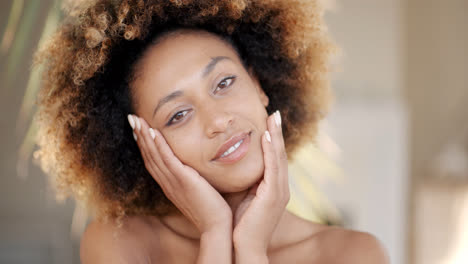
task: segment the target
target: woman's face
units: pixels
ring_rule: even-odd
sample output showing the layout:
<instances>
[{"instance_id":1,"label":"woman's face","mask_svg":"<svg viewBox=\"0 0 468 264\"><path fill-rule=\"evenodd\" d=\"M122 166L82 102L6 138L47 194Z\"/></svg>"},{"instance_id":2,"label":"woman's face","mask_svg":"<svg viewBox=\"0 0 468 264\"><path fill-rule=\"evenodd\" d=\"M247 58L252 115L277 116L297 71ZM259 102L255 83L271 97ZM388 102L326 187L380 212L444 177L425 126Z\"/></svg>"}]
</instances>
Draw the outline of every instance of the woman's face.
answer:
<instances>
[{"instance_id":1,"label":"woman's face","mask_svg":"<svg viewBox=\"0 0 468 264\"><path fill-rule=\"evenodd\" d=\"M235 50L213 34L196 32L185 32L179 35L170 35L148 49L138 64L137 77L132 86L136 102L136 114L145 119L150 126L159 130L163 135L176 156L185 164L195 169L214 187L222 193L238 192L247 189L263 176L264 166L261 144L261 136L267 128L266 121L268 115L265 108L268 104L268 98L264 93L255 77L244 68ZM233 145L243 137L241 145L235 151L221 159L215 159L224 143L237 136Z\"/></svg>"}]
</instances>

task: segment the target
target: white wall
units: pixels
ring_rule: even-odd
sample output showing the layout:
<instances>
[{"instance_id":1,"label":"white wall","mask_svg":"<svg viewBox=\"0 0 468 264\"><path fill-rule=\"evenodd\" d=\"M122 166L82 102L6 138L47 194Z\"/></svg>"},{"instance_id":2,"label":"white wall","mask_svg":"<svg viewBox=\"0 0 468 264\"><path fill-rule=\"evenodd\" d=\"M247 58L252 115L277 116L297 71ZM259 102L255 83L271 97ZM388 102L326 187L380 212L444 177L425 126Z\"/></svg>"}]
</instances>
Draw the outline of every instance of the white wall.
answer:
<instances>
[{"instance_id":1,"label":"white wall","mask_svg":"<svg viewBox=\"0 0 468 264\"><path fill-rule=\"evenodd\" d=\"M401 0L356 0L352 1L338 0L334 11L329 12L326 17L331 32L336 42L343 49L342 72L334 75L333 88L337 96L335 105L328 118L329 128L328 133L341 149L339 164L345 173L345 177L340 184L322 186L325 192L344 214L344 219L352 228L372 233L380 239L388 251L393 264L405 263L406 255L406 210L409 173L408 156L408 111L402 96L405 83L405 7Z\"/></svg>"}]
</instances>

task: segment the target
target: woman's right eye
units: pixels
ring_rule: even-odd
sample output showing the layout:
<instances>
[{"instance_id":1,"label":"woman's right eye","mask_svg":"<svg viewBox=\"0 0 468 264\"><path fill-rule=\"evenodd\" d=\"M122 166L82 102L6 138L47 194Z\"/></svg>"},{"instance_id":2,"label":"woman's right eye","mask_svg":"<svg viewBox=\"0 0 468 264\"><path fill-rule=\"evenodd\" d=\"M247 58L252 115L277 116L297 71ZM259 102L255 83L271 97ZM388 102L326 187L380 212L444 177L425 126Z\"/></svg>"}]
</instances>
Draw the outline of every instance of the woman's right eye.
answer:
<instances>
[{"instance_id":1,"label":"woman's right eye","mask_svg":"<svg viewBox=\"0 0 468 264\"><path fill-rule=\"evenodd\" d=\"M170 119L166 125L169 126L180 121L188 112L188 110L183 110L185 111L180 111L174 114Z\"/></svg>"}]
</instances>

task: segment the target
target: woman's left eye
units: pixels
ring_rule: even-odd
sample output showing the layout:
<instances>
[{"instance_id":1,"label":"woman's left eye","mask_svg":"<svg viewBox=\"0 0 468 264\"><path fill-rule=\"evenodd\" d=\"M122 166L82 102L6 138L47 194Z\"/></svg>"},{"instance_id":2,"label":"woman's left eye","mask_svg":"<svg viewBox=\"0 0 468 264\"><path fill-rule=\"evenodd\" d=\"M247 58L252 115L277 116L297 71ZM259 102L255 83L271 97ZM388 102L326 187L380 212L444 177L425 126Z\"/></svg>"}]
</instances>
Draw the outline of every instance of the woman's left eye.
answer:
<instances>
[{"instance_id":1,"label":"woman's left eye","mask_svg":"<svg viewBox=\"0 0 468 264\"><path fill-rule=\"evenodd\" d=\"M223 79L218 85L215 90L215 93L218 89L222 90L230 86L234 83L236 76L231 76Z\"/></svg>"}]
</instances>

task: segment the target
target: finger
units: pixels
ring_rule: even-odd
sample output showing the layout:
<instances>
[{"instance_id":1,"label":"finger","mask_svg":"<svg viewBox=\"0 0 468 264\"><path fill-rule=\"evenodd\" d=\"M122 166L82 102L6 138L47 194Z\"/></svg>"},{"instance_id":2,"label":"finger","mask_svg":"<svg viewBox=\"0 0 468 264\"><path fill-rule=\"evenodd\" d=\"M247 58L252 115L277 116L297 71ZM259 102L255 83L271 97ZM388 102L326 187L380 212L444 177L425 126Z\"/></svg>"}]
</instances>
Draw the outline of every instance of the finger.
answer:
<instances>
[{"instance_id":1,"label":"finger","mask_svg":"<svg viewBox=\"0 0 468 264\"><path fill-rule=\"evenodd\" d=\"M147 123L142 118L136 117L137 123L140 123L141 129L137 133L138 141L143 145L149 159L158 169L162 173L161 177L163 177L166 182L171 183L172 174L166 166L162 159L158 149L157 148L152 137L149 132L149 127Z\"/></svg>"},{"instance_id":2,"label":"finger","mask_svg":"<svg viewBox=\"0 0 468 264\"><path fill-rule=\"evenodd\" d=\"M286 206L290 198L287 167L287 163L285 164L281 163L278 158L275 148L273 145L273 138L271 143L268 140L268 129L262 137L262 144L264 155L265 173L264 177L266 180L266 184L265 188L259 188L259 191L257 191L257 195L261 195L263 191L263 193L267 193L269 198L268 200L272 202L273 204L278 205Z\"/></svg>"},{"instance_id":3,"label":"finger","mask_svg":"<svg viewBox=\"0 0 468 264\"><path fill-rule=\"evenodd\" d=\"M264 161L265 170L264 171L264 180L269 186L271 185L272 187L277 186L277 181L279 170L277 155L276 155L271 136L271 134L267 129L262 136L262 145Z\"/></svg>"},{"instance_id":4,"label":"finger","mask_svg":"<svg viewBox=\"0 0 468 264\"><path fill-rule=\"evenodd\" d=\"M147 131L145 122L142 122L142 119L136 116L133 116L135 123L135 127L136 127L134 132L137 136L137 142L145 160L145 165L147 168L151 168L151 175L158 183L163 190L165 194L169 197L172 192L174 184L170 180L172 177L168 174L169 172L165 167L162 161L158 162L158 158L157 151L152 151L151 148L155 148L154 143L150 144L152 140L148 138L150 133L144 133Z\"/></svg>"},{"instance_id":5,"label":"finger","mask_svg":"<svg viewBox=\"0 0 468 264\"><path fill-rule=\"evenodd\" d=\"M167 198L174 202L174 191L177 185L175 178L169 170L165 165L160 156L159 150L157 149L152 137L149 132L149 127L142 117L133 116L136 124L135 132L137 136L137 141L141 150L144 154L145 160L145 166L149 166L153 168L154 173L151 174L158 183L162 189Z\"/></svg>"},{"instance_id":6,"label":"finger","mask_svg":"<svg viewBox=\"0 0 468 264\"><path fill-rule=\"evenodd\" d=\"M141 128L141 126L138 122L137 117L133 115L130 115L129 120L130 121L131 119L132 125L133 131L133 136L137 144L144 161L145 165L145 166L149 171L151 174L155 171L154 168L153 164L151 163L149 158L141 135L139 137L139 129L137 128Z\"/></svg>"},{"instance_id":7,"label":"finger","mask_svg":"<svg viewBox=\"0 0 468 264\"><path fill-rule=\"evenodd\" d=\"M175 156L172 150L163 136L157 129L154 129L155 139L155 143L156 147L159 151L162 160L169 170L173 172L174 173L180 174L184 174L185 165Z\"/></svg>"},{"instance_id":8,"label":"finger","mask_svg":"<svg viewBox=\"0 0 468 264\"><path fill-rule=\"evenodd\" d=\"M270 132L272 140L272 144L275 151L276 158L276 162L278 167L278 174L276 174L274 180L278 186L279 190L284 190L285 188L289 188L288 175L288 167L287 165L288 161L286 152L284 142L281 125L281 117L279 111L277 111L269 117L267 121L268 128Z\"/></svg>"},{"instance_id":9,"label":"finger","mask_svg":"<svg viewBox=\"0 0 468 264\"><path fill-rule=\"evenodd\" d=\"M148 145L150 145L150 152L155 154L157 161L158 166L167 176L167 181L171 183L172 188L182 188L187 187L187 183L193 180L193 178L186 177L187 173L188 167L183 164L174 154L172 150L160 132L156 129L152 129L154 133L155 138L153 139L149 134L149 127L144 120L140 119L144 128L143 134L147 134L146 139L152 142Z\"/></svg>"},{"instance_id":10,"label":"finger","mask_svg":"<svg viewBox=\"0 0 468 264\"><path fill-rule=\"evenodd\" d=\"M144 162L146 168L154 179L161 185L162 185L161 173L159 169L152 161L145 147L141 136L139 137L138 138L137 132L133 132L135 136L133 137L137 138L136 141L139 148L141 154L143 158Z\"/></svg>"},{"instance_id":11,"label":"finger","mask_svg":"<svg viewBox=\"0 0 468 264\"><path fill-rule=\"evenodd\" d=\"M171 184L170 190L167 191L172 194L176 190L191 188L200 181L205 181L193 168L186 166L177 158L161 133L156 129L151 128L155 137L153 138L150 134L148 124L141 118L140 118L143 136L148 143L151 155L155 152L157 160L158 167L166 174L166 180ZM188 175L194 175L199 177L191 177Z\"/></svg>"},{"instance_id":12,"label":"finger","mask_svg":"<svg viewBox=\"0 0 468 264\"><path fill-rule=\"evenodd\" d=\"M281 117L279 111L277 111L271 115L268 119L268 130L270 131L272 138L272 142L276 151L277 155L279 159L287 159L287 156L285 151L284 142L281 124Z\"/></svg>"},{"instance_id":13,"label":"finger","mask_svg":"<svg viewBox=\"0 0 468 264\"><path fill-rule=\"evenodd\" d=\"M143 118L138 118L141 123L141 130L138 135L143 138L143 140L145 143L148 155L152 161L161 172L162 183L160 184L163 191L168 198L173 202L177 203L177 196L175 195L176 191L182 187L184 182L180 178L180 174L172 172L164 161L162 155L161 150L157 147L156 143L156 139L150 134L150 128ZM151 128L154 132L156 129ZM172 152L172 150L168 149Z\"/></svg>"},{"instance_id":14,"label":"finger","mask_svg":"<svg viewBox=\"0 0 468 264\"><path fill-rule=\"evenodd\" d=\"M271 162L269 163L265 163L265 166L274 166L276 174L269 174L268 177L270 177L270 181L276 183L274 184L279 184L278 174L279 172L279 157L278 152L279 146L278 141L278 130L277 126L275 122L275 112L267 118L267 128L268 134L270 138L269 146L267 146L269 151L272 155Z\"/></svg>"},{"instance_id":15,"label":"finger","mask_svg":"<svg viewBox=\"0 0 468 264\"><path fill-rule=\"evenodd\" d=\"M282 126L282 122L281 113L278 109L275 116L275 122L277 129L277 149L277 154L279 154L280 172L280 176L279 174L281 184L280 189L281 187L282 192L289 201L289 182L288 163L288 159L284 141Z\"/></svg>"},{"instance_id":16,"label":"finger","mask_svg":"<svg viewBox=\"0 0 468 264\"><path fill-rule=\"evenodd\" d=\"M150 173L154 180L162 187L165 185L164 180L164 176L160 169L155 165L144 146L141 145L143 144L138 142L140 150L144 160L145 166ZM141 142L141 138L140 141Z\"/></svg>"}]
</instances>

